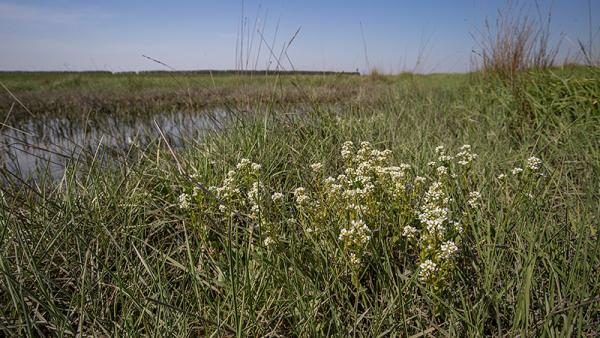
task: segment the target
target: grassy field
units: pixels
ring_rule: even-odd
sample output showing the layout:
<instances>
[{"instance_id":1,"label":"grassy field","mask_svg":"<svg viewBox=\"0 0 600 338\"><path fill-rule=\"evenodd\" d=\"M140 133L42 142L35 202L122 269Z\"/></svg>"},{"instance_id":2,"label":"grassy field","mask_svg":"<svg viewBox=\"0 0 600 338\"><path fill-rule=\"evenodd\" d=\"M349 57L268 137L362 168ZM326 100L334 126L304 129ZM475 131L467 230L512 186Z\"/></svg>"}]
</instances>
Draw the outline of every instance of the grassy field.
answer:
<instances>
[{"instance_id":1,"label":"grassy field","mask_svg":"<svg viewBox=\"0 0 600 338\"><path fill-rule=\"evenodd\" d=\"M12 119L27 118L29 114L19 105L12 107L15 101L13 95L18 97L36 117L66 116L75 120L87 114L136 115L145 116L164 111L194 111L227 105L243 108L255 107L259 105L282 105L291 104L298 105L306 102L307 98L320 103L333 103L350 100L374 100L371 95L367 96L360 94L366 91L380 93L378 81L366 81L362 77L348 74L328 75L309 75L299 74L293 75L257 74L241 76L233 74L217 74L155 73L120 73L98 72L71 73L49 72L45 73L27 72L0 72L0 82L10 89L10 93L3 89L0 95L0 108L4 114L13 107ZM304 90L297 90L300 83Z\"/></svg>"},{"instance_id":2,"label":"grassy field","mask_svg":"<svg viewBox=\"0 0 600 338\"><path fill-rule=\"evenodd\" d=\"M37 97L75 97L74 101L44 100L32 104L33 114L60 114L52 109L64 105L74 117L84 109L73 102L90 102L88 95L98 95L100 104L144 101L152 95L168 98L147 109L188 105L184 88L192 86L192 102L200 102L214 92L216 106L228 95L231 118L223 129L186 142L185 148L173 149L160 137L150 144L133 144L114 162L95 157L86 163L75 162L60 180L27 181L3 171L8 181L0 190L0 330L4 335L191 336L596 336L600 334L600 71L592 67L521 73L510 82L475 74L364 76L217 77L199 76L176 80L169 77L2 75L2 82L25 103ZM3 97L3 107L11 107L10 97Z\"/></svg>"}]
</instances>

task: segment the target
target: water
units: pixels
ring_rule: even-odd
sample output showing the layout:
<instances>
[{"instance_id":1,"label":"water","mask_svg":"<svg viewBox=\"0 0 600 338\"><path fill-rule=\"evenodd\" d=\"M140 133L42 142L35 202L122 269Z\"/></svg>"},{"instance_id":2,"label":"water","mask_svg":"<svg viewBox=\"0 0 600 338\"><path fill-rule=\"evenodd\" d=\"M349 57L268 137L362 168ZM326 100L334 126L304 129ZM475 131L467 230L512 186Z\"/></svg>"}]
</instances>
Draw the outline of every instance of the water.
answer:
<instances>
[{"instance_id":1,"label":"water","mask_svg":"<svg viewBox=\"0 0 600 338\"><path fill-rule=\"evenodd\" d=\"M83 123L82 121L73 122L63 118L53 118L41 120L32 119L16 126L0 125L0 163L6 176L6 171L22 178L30 178L48 174L55 179L61 177L67 164L72 161L82 161L92 156L106 158L113 154L124 154L134 144L143 145L159 137L162 138L161 132L172 147L181 147L185 139L196 138L209 131L221 128L225 122L228 115L224 110L216 109L208 111L192 113L187 112L160 113L149 116L130 118L107 116Z\"/></svg>"}]
</instances>

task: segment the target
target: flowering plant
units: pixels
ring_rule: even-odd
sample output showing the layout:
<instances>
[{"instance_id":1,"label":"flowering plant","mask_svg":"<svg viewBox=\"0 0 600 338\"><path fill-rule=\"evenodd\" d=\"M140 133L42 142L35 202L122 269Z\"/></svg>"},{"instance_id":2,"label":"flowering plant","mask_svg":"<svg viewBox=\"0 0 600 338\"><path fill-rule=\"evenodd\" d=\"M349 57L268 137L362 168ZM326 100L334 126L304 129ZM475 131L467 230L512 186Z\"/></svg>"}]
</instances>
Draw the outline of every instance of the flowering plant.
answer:
<instances>
[{"instance_id":1,"label":"flowering plant","mask_svg":"<svg viewBox=\"0 0 600 338\"><path fill-rule=\"evenodd\" d=\"M442 146L435 148L436 158L421 170L410 164L390 165L392 152L388 150L376 150L369 142L363 142L357 147L351 142L344 142L340 154L344 164L337 175L324 177L325 167L321 162L311 164L310 185L297 187L289 192L273 191L263 185L260 165L244 158L227 174L220 185L209 187L217 203L200 198L197 190L179 195L179 207L186 210L201 206L202 213L220 220L241 222L240 218L253 229L258 229L259 240L254 244L271 251L283 242L296 228L307 242L318 246L334 262L351 274L358 288L358 275L367 267L376 249L393 250L393 255L406 272L414 271L417 280L434 290L440 290L449 285L456 269L460 269L459 261L477 223L477 215L484 211L483 195L476 189L477 183L471 171L472 164L478 158L469 145L464 145L453 155ZM524 172L533 174L541 169L541 160L535 157L527 159L524 170L518 167L511 171L514 177ZM497 177L501 182L508 175L502 174Z\"/></svg>"}]
</instances>

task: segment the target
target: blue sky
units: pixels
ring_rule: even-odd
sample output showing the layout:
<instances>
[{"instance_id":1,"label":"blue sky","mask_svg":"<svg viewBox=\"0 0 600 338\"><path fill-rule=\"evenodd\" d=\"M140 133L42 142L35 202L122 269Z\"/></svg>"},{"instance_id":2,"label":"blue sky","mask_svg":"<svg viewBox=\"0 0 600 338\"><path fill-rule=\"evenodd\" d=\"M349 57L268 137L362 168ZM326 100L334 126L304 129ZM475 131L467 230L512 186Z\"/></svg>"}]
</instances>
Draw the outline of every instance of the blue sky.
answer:
<instances>
[{"instance_id":1,"label":"blue sky","mask_svg":"<svg viewBox=\"0 0 600 338\"><path fill-rule=\"evenodd\" d=\"M143 58L144 54L163 61L178 70L195 69L234 69L239 56L236 52L242 17L242 1L213 0L181 1L119 1L115 0L95 1L34 1L0 0L0 70L105 70L116 71L160 69L160 65ZM388 1L323 1L244 0L245 32L251 32L244 39L244 65L248 54L248 69L274 67L273 58L263 42L257 59L261 37L258 33L253 36L255 21L262 30L264 38L277 55L300 27L300 31L288 50L289 59L296 69L317 70L365 70L367 66L361 29L364 34L369 65L388 73L414 69L421 72L458 72L471 70L472 50L478 48L471 35L481 29L486 17L494 20L497 9L506 7L506 0ZM563 35L563 49L573 48L577 39L588 40L588 0L539 1L545 10L552 4L552 31L556 37ZM592 0L592 28L597 32L600 3ZM520 1L524 9L535 15L534 1ZM286 59L283 65L289 69L291 64ZM420 51L423 56L417 67L417 61Z\"/></svg>"}]
</instances>

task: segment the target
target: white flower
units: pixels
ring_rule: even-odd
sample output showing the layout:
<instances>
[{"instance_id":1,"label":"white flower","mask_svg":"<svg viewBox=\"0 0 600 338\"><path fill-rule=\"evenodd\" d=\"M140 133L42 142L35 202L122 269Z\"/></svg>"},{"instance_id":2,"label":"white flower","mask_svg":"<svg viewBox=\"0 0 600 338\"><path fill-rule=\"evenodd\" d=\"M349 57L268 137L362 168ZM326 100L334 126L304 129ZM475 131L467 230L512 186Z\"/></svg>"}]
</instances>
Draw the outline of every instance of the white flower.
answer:
<instances>
[{"instance_id":1,"label":"white flower","mask_svg":"<svg viewBox=\"0 0 600 338\"><path fill-rule=\"evenodd\" d=\"M447 174L448 170L448 168L444 166L440 166L436 168L436 170L437 174L441 176L442 175L443 175Z\"/></svg>"},{"instance_id":2,"label":"white flower","mask_svg":"<svg viewBox=\"0 0 600 338\"><path fill-rule=\"evenodd\" d=\"M523 169L519 167L516 167L511 170L511 171L513 175L516 175L524 171L523 170Z\"/></svg>"},{"instance_id":3,"label":"white flower","mask_svg":"<svg viewBox=\"0 0 600 338\"><path fill-rule=\"evenodd\" d=\"M351 265L356 266L360 265L361 261L359 257L354 253L352 251L349 256L349 261Z\"/></svg>"},{"instance_id":4,"label":"white flower","mask_svg":"<svg viewBox=\"0 0 600 338\"><path fill-rule=\"evenodd\" d=\"M474 208L478 207L479 205L479 200L481 199L481 195L480 193L476 191L473 191L469 193L469 199L467 202L468 205Z\"/></svg>"},{"instance_id":5,"label":"white flower","mask_svg":"<svg viewBox=\"0 0 600 338\"><path fill-rule=\"evenodd\" d=\"M283 194L279 192L274 192L271 197L273 202L275 203L279 203L283 201L284 196Z\"/></svg>"},{"instance_id":6,"label":"white flower","mask_svg":"<svg viewBox=\"0 0 600 338\"><path fill-rule=\"evenodd\" d=\"M351 141L347 141L342 145L341 155L344 160L348 160L352 157L354 145Z\"/></svg>"},{"instance_id":7,"label":"white flower","mask_svg":"<svg viewBox=\"0 0 600 338\"><path fill-rule=\"evenodd\" d=\"M238 170L242 170L247 167L251 164L251 161L248 159L244 158L240 160L240 161L236 166L236 167Z\"/></svg>"},{"instance_id":8,"label":"white flower","mask_svg":"<svg viewBox=\"0 0 600 338\"><path fill-rule=\"evenodd\" d=\"M314 163L312 164L311 165L311 169L315 172L320 172L323 166L321 163Z\"/></svg>"},{"instance_id":9,"label":"white flower","mask_svg":"<svg viewBox=\"0 0 600 338\"><path fill-rule=\"evenodd\" d=\"M451 222L452 227L459 233L462 233L464 230L463 226L457 221L452 221L454 222Z\"/></svg>"},{"instance_id":10,"label":"white flower","mask_svg":"<svg viewBox=\"0 0 600 338\"><path fill-rule=\"evenodd\" d=\"M227 208L225 205L221 204L220 203L219 208L218 206L220 212L224 212L228 209Z\"/></svg>"},{"instance_id":11,"label":"white flower","mask_svg":"<svg viewBox=\"0 0 600 338\"><path fill-rule=\"evenodd\" d=\"M184 193L183 193L181 194L180 194L178 199L179 201L179 207L182 209L188 209L190 206L190 197L188 194Z\"/></svg>"},{"instance_id":12,"label":"white flower","mask_svg":"<svg viewBox=\"0 0 600 338\"><path fill-rule=\"evenodd\" d=\"M459 159L458 163L461 165L465 166L467 165L477 158L479 156L476 154L471 152L471 146L467 144L466 144L459 148L460 152L455 157Z\"/></svg>"},{"instance_id":13,"label":"white flower","mask_svg":"<svg viewBox=\"0 0 600 338\"><path fill-rule=\"evenodd\" d=\"M263 244L266 247L268 247L274 244L275 244L275 240L271 237L269 236L264 239Z\"/></svg>"},{"instance_id":14,"label":"white flower","mask_svg":"<svg viewBox=\"0 0 600 338\"><path fill-rule=\"evenodd\" d=\"M426 177L416 176L414 180L415 184L420 184L425 182L426 181Z\"/></svg>"},{"instance_id":15,"label":"white flower","mask_svg":"<svg viewBox=\"0 0 600 338\"><path fill-rule=\"evenodd\" d=\"M435 274L437 270L437 266L436 263L435 263L430 260L426 260L426 261L420 264L419 267L419 280L423 282L429 281Z\"/></svg>"},{"instance_id":16,"label":"white flower","mask_svg":"<svg viewBox=\"0 0 600 338\"><path fill-rule=\"evenodd\" d=\"M441 234L445 232L446 228L445 223L448 219L448 208L432 207L434 208L428 207L430 208L424 208L424 211L418 215L421 222L425 224L428 232L433 235L436 234Z\"/></svg>"},{"instance_id":17,"label":"white flower","mask_svg":"<svg viewBox=\"0 0 600 338\"><path fill-rule=\"evenodd\" d=\"M365 245L370 239L370 230L365 223L361 220L352 220L348 228L342 228L339 235L338 239L343 242L348 246L354 246L361 247Z\"/></svg>"},{"instance_id":18,"label":"white flower","mask_svg":"<svg viewBox=\"0 0 600 338\"><path fill-rule=\"evenodd\" d=\"M502 173L503 174L499 174L497 177L498 180L502 180L506 178L507 177L506 174Z\"/></svg>"},{"instance_id":19,"label":"white flower","mask_svg":"<svg viewBox=\"0 0 600 338\"><path fill-rule=\"evenodd\" d=\"M337 180L341 183L348 183L348 177L346 175L342 174L340 174L339 176L338 174Z\"/></svg>"},{"instance_id":20,"label":"white flower","mask_svg":"<svg viewBox=\"0 0 600 338\"><path fill-rule=\"evenodd\" d=\"M196 186L194 186L192 192L192 196L194 197L198 196L200 191L201 191L200 187Z\"/></svg>"},{"instance_id":21,"label":"white flower","mask_svg":"<svg viewBox=\"0 0 600 338\"><path fill-rule=\"evenodd\" d=\"M248 192L248 199L253 203L257 202L257 201L259 197L259 189L262 190L262 184L259 183L261 182L254 182L252 185L251 189Z\"/></svg>"},{"instance_id":22,"label":"white flower","mask_svg":"<svg viewBox=\"0 0 600 338\"><path fill-rule=\"evenodd\" d=\"M326 187L327 192L330 198L334 198L339 196L342 192L343 188L342 185L338 184L327 184Z\"/></svg>"},{"instance_id":23,"label":"white flower","mask_svg":"<svg viewBox=\"0 0 600 338\"><path fill-rule=\"evenodd\" d=\"M373 159L380 163L382 163L388 160L392 153L391 150L387 149L382 151L374 150L373 150L371 156L372 154Z\"/></svg>"},{"instance_id":24,"label":"white flower","mask_svg":"<svg viewBox=\"0 0 600 338\"><path fill-rule=\"evenodd\" d=\"M539 158L535 157L531 156L533 157L528 158L527 163L527 167L532 170L539 170L542 162Z\"/></svg>"},{"instance_id":25,"label":"white flower","mask_svg":"<svg viewBox=\"0 0 600 338\"><path fill-rule=\"evenodd\" d=\"M261 167L261 165L256 163L252 163L251 166L251 168L253 172L257 172L260 171Z\"/></svg>"},{"instance_id":26,"label":"white flower","mask_svg":"<svg viewBox=\"0 0 600 338\"><path fill-rule=\"evenodd\" d=\"M418 231L416 228L406 225L403 229L402 236L409 238L407 239L411 239L415 238Z\"/></svg>"},{"instance_id":27,"label":"white flower","mask_svg":"<svg viewBox=\"0 0 600 338\"><path fill-rule=\"evenodd\" d=\"M352 203L347 206L348 211L349 210L353 210L357 212L362 214L366 213L367 209L368 208L364 205L360 205Z\"/></svg>"},{"instance_id":28,"label":"white flower","mask_svg":"<svg viewBox=\"0 0 600 338\"><path fill-rule=\"evenodd\" d=\"M449 211L447 207L449 200L448 196L444 193L442 184L439 182L433 182L429 188L425 195L424 203L421 207L421 212L418 216L420 220L425 226L430 235L435 236L439 234L443 234L446 230L445 223L448 219L448 215Z\"/></svg>"},{"instance_id":29,"label":"white flower","mask_svg":"<svg viewBox=\"0 0 600 338\"><path fill-rule=\"evenodd\" d=\"M476 191L473 191L469 193L469 197L479 199L481 198L481 194L480 193Z\"/></svg>"},{"instance_id":30,"label":"white flower","mask_svg":"<svg viewBox=\"0 0 600 338\"><path fill-rule=\"evenodd\" d=\"M296 196L296 203L300 206L305 206L309 200L310 198L306 195L298 195L300 196Z\"/></svg>"},{"instance_id":31,"label":"white flower","mask_svg":"<svg viewBox=\"0 0 600 338\"><path fill-rule=\"evenodd\" d=\"M458 250L458 248L453 241L448 241L443 243L442 243L440 247L441 253L441 258L443 259L447 259L452 257Z\"/></svg>"},{"instance_id":32,"label":"white flower","mask_svg":"<svg viewBox=\"0 0 600 338\"><path fill-rule=\"evenodd\" d=\"M372 153L372 148L370 143L365 141L363 141L360 148L357 152L356 154L357 159L363 161L367 160L371 157Z\"/></svg>"},{"instance_id":33,"label":"white flower","mask_svg":"<svg viewBox=\"0 0 600 338\"><path fill-rule=\"evenodd\" d=\"M427 163L427 166L432 167L436 165L436 162L435 161L431 161Z\"/></svg>"},{"instance_id":34,"label":"white flower","mask_svg":"<svg viewBox=\"0 0 600 338\"><path fill-rule=\"evenodd\" d=\"M301 207L307 205L310 198L309 197L306 193L305 188L301 187L299 187L294 190L294 195L296 199L296 204Z\"/></svg>"}]
</instances>

